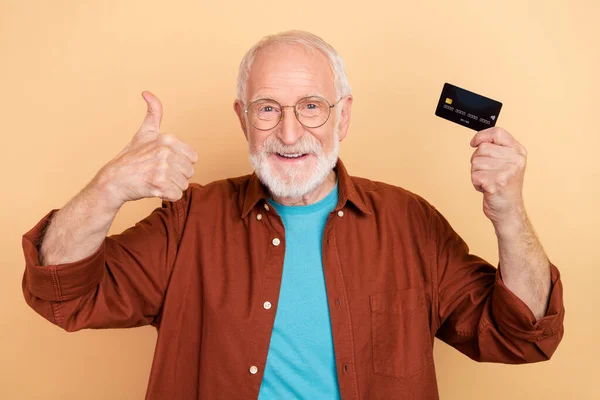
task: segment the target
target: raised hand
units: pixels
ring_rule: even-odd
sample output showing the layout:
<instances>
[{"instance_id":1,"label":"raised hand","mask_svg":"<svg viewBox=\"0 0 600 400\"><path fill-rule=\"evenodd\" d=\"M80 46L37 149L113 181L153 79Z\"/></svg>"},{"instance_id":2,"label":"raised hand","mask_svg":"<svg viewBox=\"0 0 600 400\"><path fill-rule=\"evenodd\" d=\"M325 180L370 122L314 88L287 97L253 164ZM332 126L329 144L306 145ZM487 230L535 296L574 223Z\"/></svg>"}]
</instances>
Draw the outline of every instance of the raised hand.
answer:
<instances>
[{"instance_id":1,"label":"raised hand","mask_svg":"<svg viewBox=\"0 0 600 400\"><path fill-rule=\"evenodd\" d=\"M188 181L194 174L194 165L198 159L198 154L191 146L183 142L171 134L160 133L160 126L163 113L161 101L150 92L144 91L142 95L147 104L147 114L137 132L125 148L99 171L96 179L100 184L105 185L111 197L110 201L111 205L118 208L126 202L145 198L156 197L170 201L178 201L188 186Z\"/></svg>"}]
</instances>

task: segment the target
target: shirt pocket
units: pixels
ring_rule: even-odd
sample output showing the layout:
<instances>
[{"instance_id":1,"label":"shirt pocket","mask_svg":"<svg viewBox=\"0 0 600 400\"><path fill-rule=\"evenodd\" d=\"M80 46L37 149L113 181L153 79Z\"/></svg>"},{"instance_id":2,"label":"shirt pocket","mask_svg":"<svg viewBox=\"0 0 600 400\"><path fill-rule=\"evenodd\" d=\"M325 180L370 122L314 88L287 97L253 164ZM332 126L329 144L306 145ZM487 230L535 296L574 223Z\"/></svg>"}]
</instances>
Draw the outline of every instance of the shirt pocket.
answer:
<instances>
[{"instance_id":1,"label":"shirt pocket","mask_svg":"<svg viewBox=\"0 0 600 400\"><path fill-rule=\"evenodd\" d=\"M403 378L408 378L420 372L433 362L433 352L430 335L427 307L423 290L419 288L410 288L405 290L371 295L370 301L372 325L373 365L375 374Z\"/></svg>"}]
</instances>

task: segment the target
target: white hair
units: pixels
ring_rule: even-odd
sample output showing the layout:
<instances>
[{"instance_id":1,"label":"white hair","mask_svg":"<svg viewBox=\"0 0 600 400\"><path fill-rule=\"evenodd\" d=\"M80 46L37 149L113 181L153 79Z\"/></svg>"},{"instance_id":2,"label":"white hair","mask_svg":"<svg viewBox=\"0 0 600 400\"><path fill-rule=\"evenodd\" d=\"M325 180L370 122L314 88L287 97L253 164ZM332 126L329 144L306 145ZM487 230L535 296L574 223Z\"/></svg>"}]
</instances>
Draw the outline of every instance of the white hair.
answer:
<instances>
[{"instance_id":1,"label":"white hair","mask_svg":"<svg viewBox=\"0 0 600 400\"><path fill-rule=\"evenodd\" d=\"M297 30L292 30L271 35L266 36L248 50L241 61L237 81L237 99L245 103L246 90L246 86L252 64L259 51L264 48L274 44L298 44L309 50L318 50L328 57L334 77L334 85L336 92L336 100L351 94L351 88L348 81L343 60L336 50L321 38L311 33Z\"/></svg>"}]
</instances>

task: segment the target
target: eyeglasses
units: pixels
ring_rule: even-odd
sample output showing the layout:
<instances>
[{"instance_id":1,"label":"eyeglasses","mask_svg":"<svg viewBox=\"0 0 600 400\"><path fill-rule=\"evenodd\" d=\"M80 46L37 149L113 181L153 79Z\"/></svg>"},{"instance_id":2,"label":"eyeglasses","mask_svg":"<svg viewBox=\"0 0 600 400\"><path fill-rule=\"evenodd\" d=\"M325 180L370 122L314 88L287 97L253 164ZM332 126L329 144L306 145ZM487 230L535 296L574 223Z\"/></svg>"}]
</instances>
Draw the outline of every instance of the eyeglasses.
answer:
<instances>
[{"instance_id":1,"label":"eyeglasses","mask_svg":"<svg viewBox=\"0 0 600 400\"><path fill-rule=\"evenodd\" d=\"M310 96L300 99L294 106L282 106L277 101L270 99L259 99L252 102L246 107L245 112L251 125L258 130L265 131L275 128L284 117L284 108L289 107L294 109L294 113L298 121L306 128L317 128L325 124L329 118L332 109L341 101L343 97L338 100L335 104L331 105L325 98L318 96Z\"/></svg>"}]
</instances>

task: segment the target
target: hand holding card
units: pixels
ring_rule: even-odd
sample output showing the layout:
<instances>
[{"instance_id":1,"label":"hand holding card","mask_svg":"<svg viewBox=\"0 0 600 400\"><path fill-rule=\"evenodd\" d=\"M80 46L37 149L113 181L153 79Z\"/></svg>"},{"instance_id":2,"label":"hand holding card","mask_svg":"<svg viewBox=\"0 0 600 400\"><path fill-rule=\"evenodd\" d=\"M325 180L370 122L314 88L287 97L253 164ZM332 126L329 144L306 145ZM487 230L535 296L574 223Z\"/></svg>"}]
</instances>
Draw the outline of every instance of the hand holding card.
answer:
<instances>
[{"instance_id":1,"label":"hand holding card","mask_svg":"<svg viewBox=\"0 0 600 400\"><path fill-rule=\"evenodd\" d=\"M471 179L475 189L484 194L483 205L484 213L492 222L497 229L504 224L510 224L523 217L524 209L522 191L526 159L526 149L519 143L504 129L495 127L502 106L500 102L447 83L445 83L437 107L435 114L440 117L472 129L478 132L471 141L471 146L477 148L471 158Z\"/></svg>"},{"instance_id":2,"label":"hand holding card","mask_svg":"<svg viewBox=\"0 0 600 400\"><path fill-rule=\"evenodd\" d=\"M485 214L493 223L498 232L521 222L526 217L522 192L527 156L527 151L510 133L499 127L494 127L478 132L471 140L470 145L476 149L471 158L471 180L475 189L483 193L483 210Z\"/></svg>"}]
</instances>

